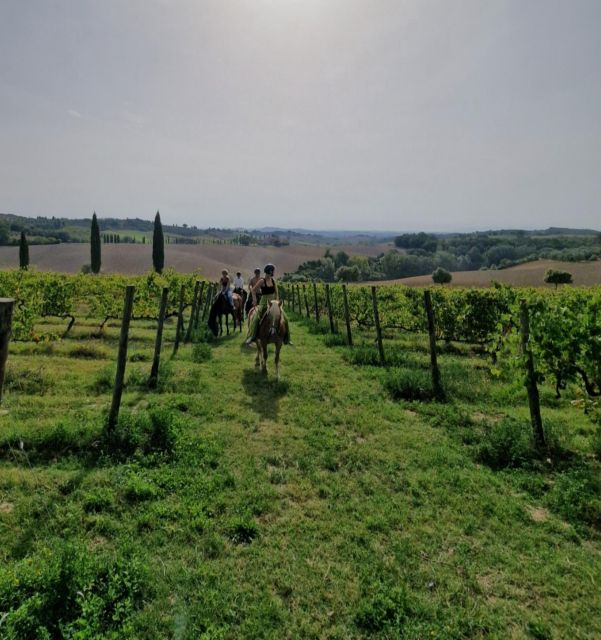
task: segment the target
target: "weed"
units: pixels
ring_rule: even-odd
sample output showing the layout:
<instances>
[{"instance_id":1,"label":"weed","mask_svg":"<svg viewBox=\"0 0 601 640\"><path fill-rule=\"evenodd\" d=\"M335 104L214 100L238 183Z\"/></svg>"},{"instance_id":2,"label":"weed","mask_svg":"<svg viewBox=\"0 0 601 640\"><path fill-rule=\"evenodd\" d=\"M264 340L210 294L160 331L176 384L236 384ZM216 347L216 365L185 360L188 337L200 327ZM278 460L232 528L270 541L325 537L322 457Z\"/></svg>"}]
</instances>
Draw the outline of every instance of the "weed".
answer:
<instances>
[{"instance_id":1,"label":"weed","mask_svg":"<svg viewBox=\"0 0 601 640\"><path fill-rule=\"evenodd\" d=\"M192 353L192 360L197 363L205 362L211 360L212 356L212 350L210 346L205 342L198 342L193 346Z\"/></svg>"},{"instance_id":2,"label":"weed","mask_svg":"<svg viewBox=\"0 0 601 640\"><path fill-rule=\"evenodd\" d=\"M240 517L234 519L230 524L228 528L228 535L231 541L235 544L247 544L257 537L259 531L255 521L247 517Z\"/></svg>"},{"instance_id":3,"label":"weed","mask_svg":"<svg viewBox=\"0 0 601 640\"><path fill-rule=\"evenodd\" d=\"M430 375L427 371L416 369L399 369L395 368L387 371L384 380L384 385L387 390L394 399L415 400L431 400L435 396Z\"/></svg>"},{"instance_id":4,"label":"weed","mask_svg":"<svg viewBox=\"0 0 601 640\"><path fill-rule=\"evenodd\" d=\"M136 558L125 554L118 559L100 553L90 554L85 548L57 542L52 546L44 548L38 553L0 571L0 609L2 613L2 636L8 638L87 638L130 637L134 636L133 617L142 606L147 587L146 567Z\"/></svg>"},{"instance_id":5,"label":"weed","mask_svg":"<svg viewBox=\"0 0 601 640\"><path fill-rule=\"evenodd\" d=\"M478 459L494 469L522 467L538 457L534 445L530 426L519 421L508 417L497 423L489 425L484 432L478 455Z\"/></svg>"},{"instance_id":6,"label":"weed","mask_svg":"<svg viewBox=\"0 0 601 640\"><path fill-rule=\"evenodd\" d=\"M9 364L5 374L4 388L8 391L28 395L43 395L49 391L53 386L52 379L47 373L44 367L32 368L18 368Z\"/></svg>"},{"instance_id":7,"label":"weed","mask_svg":"<svg viewBox=\"0 0 601 640\"><path fill-rule=\"evenodd\" d=\"M73 358L90 359L102 359L106 357L106 353L94 346L90 345L82 345L77 346L68 351L68 356Z\"/></svg>"}]
</instances>

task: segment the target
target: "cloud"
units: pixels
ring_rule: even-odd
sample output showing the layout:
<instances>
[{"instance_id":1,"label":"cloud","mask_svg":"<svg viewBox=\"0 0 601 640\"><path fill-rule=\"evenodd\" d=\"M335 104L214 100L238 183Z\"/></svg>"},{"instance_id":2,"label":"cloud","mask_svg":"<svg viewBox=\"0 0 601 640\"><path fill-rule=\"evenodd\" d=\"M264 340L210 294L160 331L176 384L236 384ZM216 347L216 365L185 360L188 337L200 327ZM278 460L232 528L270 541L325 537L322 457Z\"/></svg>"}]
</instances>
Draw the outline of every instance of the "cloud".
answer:
<instances>
[{"instance_id":1,"label":"cloud","mask_svg":"<svg viewBox=\"0 0 601 640\"><path fill-rule=\"evenodd\" d=\"M72 109L70 109L66 111L68 115L74 118L82 118L82 114L76 110Z\"/></svg>"}]
</instances>

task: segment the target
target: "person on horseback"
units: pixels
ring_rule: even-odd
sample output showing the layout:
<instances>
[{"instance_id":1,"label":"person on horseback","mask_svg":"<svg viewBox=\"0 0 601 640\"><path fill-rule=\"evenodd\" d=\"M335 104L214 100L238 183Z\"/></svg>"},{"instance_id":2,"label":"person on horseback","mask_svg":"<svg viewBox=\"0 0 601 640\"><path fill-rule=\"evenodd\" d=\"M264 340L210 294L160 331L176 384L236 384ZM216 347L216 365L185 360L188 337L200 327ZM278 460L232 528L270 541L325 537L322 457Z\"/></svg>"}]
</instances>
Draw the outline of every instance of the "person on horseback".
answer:
<instances>
[{"instance_id":1,"label":"person on horseback","mask_svg":"<svg viewBox=\"0 0 601 640\"><path fill-rule=\"evenodd\" d=\"M228 270L224 269L222 272L222 276L220 280L221 290L218 295L223 295L228 302L233 314L235 310L234 307L232 291L230 287L230 280Z\"/></svg>"},{"instance_id":2,"label":"person on horseback","mask_svg":"<svg viewBox=\"0 0 601 640\"><path fill-rule=\"evenodd\" d=\"M274 277L275 267L273 264L267 264L264 269L264 276L259 278L255 284L251 289L251 293L253 304L257 308L250 325L248 335L245 344L250 346L256 339L261 320L262 320L267 309L270 301L279 299L277 284ZM290 344L290 334L288 320L285 314L283 314L283 321L286 327L286 344ZM260 293L260 304L257 300Z\"/></svg>"},{"instance_id":3,"label":"person on horseback","mask_svg":"<svg viewBox=\"0 0 601 640\"><path fill-rule=\"evenodd\" d=\"M254 271L254 275L250 279L248 284L249 290L249 294L246 303L245 307L246 315L248 316L252 307L256 304L253 300L252 290L261 278L261 271L258 267ZM261 299L260 298L260 293L257 294L257 300Z\"/></svg>"},{"instance_id":4,"label":"person on horseback","mask_svg":"<svg viewBox=\"0 0 601 640\"><path fill-rule=\"evenodd\" d=\"M234 287L234 293L236 293L241 296L243 296L244 288L244 281L241 275L241 272L236 272L236 278L235 276L233 285Z\"/></svg>"}]
</instances>

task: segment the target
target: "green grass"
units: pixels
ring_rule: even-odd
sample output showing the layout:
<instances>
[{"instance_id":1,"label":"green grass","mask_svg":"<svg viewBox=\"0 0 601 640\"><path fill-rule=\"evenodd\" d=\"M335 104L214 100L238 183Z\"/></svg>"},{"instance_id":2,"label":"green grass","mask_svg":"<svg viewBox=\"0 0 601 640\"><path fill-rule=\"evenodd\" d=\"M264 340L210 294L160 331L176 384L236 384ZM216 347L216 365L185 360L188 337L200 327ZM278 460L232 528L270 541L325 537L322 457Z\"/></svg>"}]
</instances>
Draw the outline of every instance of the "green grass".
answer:
<instances>
[{"instance_id":1,"label":"green grass","mask_svg":"<svg viewBox=\"0 0 601 640\"><path fill-rule=\"evenodd\" d=\"M283 348L281 381L254 371L254 351L242 348L239 334L196 347L184 344L172 360L173 321L168 324L158 391L149 392L145 386L152 356L154 324L134 322L127 370L120 425L111 440L104 430L119 329L110 323L102 339L92 338L97 324L78 321L70 338L50 345L12 344L9 360L11 375L0 417L0 637L41 637L40 626L57 638L60 619L64 637L117 638L589 638L601 636L601 543L598 533L599 496L598 469L591 454L596 427L566 400L555 400L551 389L542 389L543 416L553 434L549 462L531 453L525 392L510 377L492 370L485 359L468 348L447 349L439 356L447 401L394 400L387 389L412 389L427 374L428 356L423 338L400 337L385 343L394 367L388 371L372 361L373 342L358 334L355 340L368 346L349 363L348 348L299 322L292 323L294 348ZM516 440L515 449L501 455Z\"/></svg>"}]
</instances>

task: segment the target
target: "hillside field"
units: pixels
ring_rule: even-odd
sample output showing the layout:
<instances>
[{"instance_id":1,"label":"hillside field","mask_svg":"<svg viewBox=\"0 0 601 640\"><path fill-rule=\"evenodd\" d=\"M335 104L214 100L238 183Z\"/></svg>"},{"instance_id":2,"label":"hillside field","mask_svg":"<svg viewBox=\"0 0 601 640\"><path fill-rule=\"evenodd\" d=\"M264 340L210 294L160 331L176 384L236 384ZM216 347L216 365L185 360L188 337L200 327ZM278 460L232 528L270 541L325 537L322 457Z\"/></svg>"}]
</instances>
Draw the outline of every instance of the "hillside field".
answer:
<instances>
[{"instance_id":1,"label":"hillside field","mask_svg":"<svg viewBox=\"0 0 601 640\"><path fill-rule=\"evenodd\" d=\"M284 247L270 247L227 245L165 245L165 268L172 267L178 271L188 273L196 271L209 278L217 278L224 267L233 272L240 270L246 278L255 267L262 268L268 261L276 264L279 274L296 270L303 261L321 258L326 250L326 246L306 245L291 245ZM83 265L90 263L90 249L88 243L66 243L49 245L34 245L29 248L31 265L38 270L77 273ZM152 267L152 246L139 244L103 244L102 249L102 271L107 273L140 274L148 272ZM337 251L344 250L351 255L376 255L389 249L389 245L349 245L336 247ZM0 269L18 267L18 247L1 246L0 251Z\"/></svg>"},{"instance_id":2,"label":"hillside field","mask_svg":"<svg viewBox=\"0 0 601 640\"><path fill-rule=\"evenodd\" d=\"M185 345L172 357L174 322L169 322L158 389L150 392L146 386L155 330L154 322L136 321L132 326L122 411L116 438L108 442L102 430L113 382L119 323L110 323L102 334L95 319L79 319L67 340L12 343L0 420L0 636L19 640L33 637L178 639L283 638L536 639L601 637L601 505L586 491L595 425L569 399L555 400L551 383L542 387L543 417L559 448L547 462L530 464L522 435L529 431L527 402L522 382L493 368L483 353L467 345L441 345L440 362L448 399L446 403L393 400L386 390L386 379L398 373L427 373L428 357L424 336L387 336L386 347L393 369L369 365L374 337L357 333L353 352L320 328L292 313L293 347L283 348L281 381L254 370L254 351L241 347L241 334ZM511 450L521 455L509 467L491 462ZM39 333L61 332L49 320ZM507 424L517 441L507 443Z\"/></svg>"},{"instance_id":3,"label":"hillside field","mask_svg":"<svg viewBox=\"0 0 601 640\"><path fill-rule=\"evenodd\" d=\"M454 272L452 281L449 286L472 287L488 287L495 281L500 283L526 287L533 286L549 286L544 284L544 277L547 269L554 269L567 271L572 274L575 285L594 285L601 284L601 261L581 262L566 262L550 260L539 260L504 269ZM389 283L399 283L411 286L427 286L433 284L430 275L425 275L389 281Z\"/></svg>"}]
</instances>

